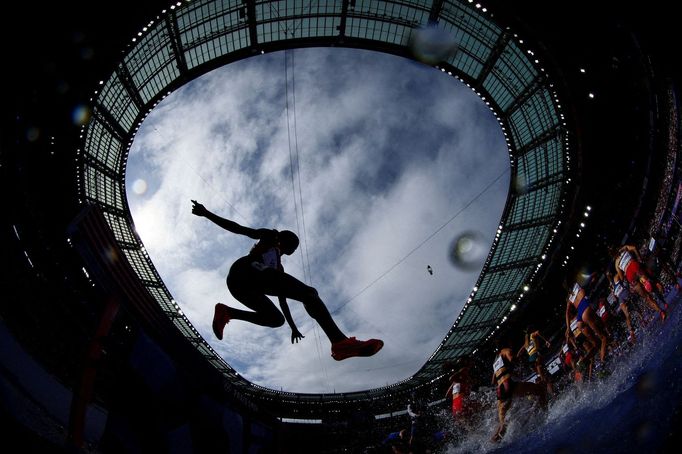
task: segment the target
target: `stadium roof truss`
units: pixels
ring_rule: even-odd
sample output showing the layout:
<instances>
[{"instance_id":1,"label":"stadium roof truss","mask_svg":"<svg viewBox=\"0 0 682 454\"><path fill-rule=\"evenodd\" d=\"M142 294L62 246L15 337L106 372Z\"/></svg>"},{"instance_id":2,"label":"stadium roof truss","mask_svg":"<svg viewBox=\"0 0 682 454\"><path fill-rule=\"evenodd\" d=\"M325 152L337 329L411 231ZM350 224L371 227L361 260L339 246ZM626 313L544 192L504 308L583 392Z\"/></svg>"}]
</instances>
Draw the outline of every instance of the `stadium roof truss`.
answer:
<instances>
[{"instance_id":1,"label":"stadium roof truss","mask_svg":"<svg viewBox=\"0 0 682 454\"><path fill-rule=\"evenodd\" d=\"M177 328L230 383L258 399L267 399L298 404L371 399L396 391L409 391L434 381L442 374L441 364L473 352L496 332L522 300L543 265L562 218L570 180L569 136L557 93L535 51L511 30L497 25L485 7L470 0L406 0L384 1L356 0L278 1L202 0L176 3L140 31L109 78L102 82L92 101L92 120L83 127L82 149L78 150L78 178L81 203L99 205L119 244L143 284ZM408 41L415 30L430 24L445 30L457 39L458 52L434 67L462 81L478 94L498 119L507 142L511 168L511 185L497 234L482 271L460 314L453 313L453 325L433 354L413 376L392 385L371 390L340 394L294 394L264 388L246 381L215 352L184 315L162 281L134 228L125 193L125 173L128 153L140 124L161 100L188 81L225 64L265 52L305 46L340 46L370 49L409 57Z\"/></svg>"}]
</instances>

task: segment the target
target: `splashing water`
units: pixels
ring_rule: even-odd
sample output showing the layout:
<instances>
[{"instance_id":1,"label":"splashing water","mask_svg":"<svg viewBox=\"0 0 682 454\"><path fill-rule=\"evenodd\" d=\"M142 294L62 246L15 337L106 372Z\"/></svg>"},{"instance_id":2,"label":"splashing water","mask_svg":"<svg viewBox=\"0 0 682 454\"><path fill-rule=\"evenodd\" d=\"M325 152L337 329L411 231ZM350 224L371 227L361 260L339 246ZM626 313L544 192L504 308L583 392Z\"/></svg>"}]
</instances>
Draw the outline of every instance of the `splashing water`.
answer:
<instances>
[{"instance_id":1,"label":"splashing water","mask_svg":"<svg viewBox=\"0 0 682 454\"><path fill-rule=\"evenodd\" d=\"M443 452L451 453L492 452L534 453L541 452L583 453L634 452L661 452L671 449L677 427L682 407L682 381L679 376L682 371L682 331L680 327L682 296L673 293L666 298L670 304L668 321L655 320L639 331L635 346L620 345L613 348L610 361L604 367L596 370L590 382L567 384L551 398L547 412L542 412L532 399L516 398L507 414L508 427L504 438L499 444L489 441L497 423L494 391L475 394L483 409L471 430L465 433L454 431L455 440Z\"/></svg>"}]
</instances>

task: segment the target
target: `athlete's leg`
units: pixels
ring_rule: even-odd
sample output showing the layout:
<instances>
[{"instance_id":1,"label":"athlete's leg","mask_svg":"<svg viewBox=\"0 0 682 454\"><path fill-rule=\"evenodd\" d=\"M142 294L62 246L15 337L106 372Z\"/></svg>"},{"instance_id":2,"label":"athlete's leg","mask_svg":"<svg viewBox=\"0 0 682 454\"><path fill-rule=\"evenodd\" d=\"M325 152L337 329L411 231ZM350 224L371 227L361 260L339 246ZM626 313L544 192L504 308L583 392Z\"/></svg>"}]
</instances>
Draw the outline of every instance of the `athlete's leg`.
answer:
<instances>
[{"instance_id":1,"label":"athlete's leg","mask_svg":"<svg viewBox=\"0 0 682 454\"><path fill-rule=\"evenodd\" d=\"M587 356L591 355L594 349L599 343L597 337L590 327L587 323L579 320L579 325L581 332L584 337L583 345Z\"/></svg>"},{"instance_id":2,"label":"athlete's leg","mask_svg":"<svg viewBox=\"0 0 682 454\"><path fill-rule=\"evenodd\" d=\"M626 325L628 329L633 342L636 342L636 339L634 329L633 330L631 319L627 305L625 302L621 302L623 303L620 303L620 308L623 313L625 317Z\"/></svg>"},{"instance_id":3,"label":"athlete's leg","mask_svg":"<svg viewBox=\"0 0 682 454\"><path fill-rule=\"evenodd\" d=\"M222 330L225 324L233 319L245 321L262 326L273 327L283 326L285 320L283 315L260 287L259 283L262 272L253 268L248 258L241 258L233 264L226 278L226 286L235 299L252 311L247 311L230 307L220 303L216 305L213 328L218 338L222 338Z\"/></svg>"},{"instance_id":4,"label":"athlete's leg","mask_svg":"<svg viewBox=\"0 0 682 454\"><path fill-rule=\"evenodd\" d=\"M608 342L608 338L603 330L600 325L600 319L597 318L589 306L583 313L583 321L586 322L592 331L600 340L601 345L600 348L600 360L603 361L605 357Z\"/></svg>"},{"instance_id":5,"label":"athlete's leg","mask_svg":"<svg viewBox=\"0 0 682 454\"><path fill-rule=\"evenodd\" d=\"M547 373L543 363L542 358L538 358L538 359L535 363L535 371L547 388L547 391L549 394L553 394L553 387L549 377Z\"/></svg>"},{"instance_id":6,"label":"athlete's leg","mask_svg":"<svg viewBox=\"0 0 682 454\"><path fill-rule=\"evenodd\" d=\"M504 400L497 400L498 420L498 425L490 441L499 442L505 434L506 430L506 424L505 420L506 414L509 409L511 405L511 397Z\"/></svg>"},{"instance_id":7,"label":"athlete's leg","mask_svg":"<svg viewBox=\"0 0 682 454\"><path fill-rule=\"evenodd\" d=\"M348 338L341 331L336 324L324 303L320 298L316 289L303 283L289 274L273 270L264 270L267 275L263 282L263 288L266 294L276 296L282 296L289 299L293 299L302 302L306 311L312 318L316 320L327 336L332 344Z\"/></svg>"},{"instance_id":8,"label":"athlete's leg","mask_svg":"<svg viewBox=\"0 0 682 454\"><path fill-rule=\"evenodd\" d=\"M658 305L653 298L643 287L638 281L631 283L632 287L637 295L638 295L646 302L648 306L659 314L661 318L665 319L666 314Z\"/></svg>"},{"instance_id":9,"label":"athlete's leg","mask_svg":"<svg viewBox=\"0 0 682 454\"><path fill-rule=\"evenodd\" d=\"M246 311L226 306L229 319L234 319L246 321L257 325L271 327L275 328L283 325L285 321L283 314L266 295L254 291L248 292L243 292L235 291L232 296L253 311Z\"/></svg>"}]
</instances>

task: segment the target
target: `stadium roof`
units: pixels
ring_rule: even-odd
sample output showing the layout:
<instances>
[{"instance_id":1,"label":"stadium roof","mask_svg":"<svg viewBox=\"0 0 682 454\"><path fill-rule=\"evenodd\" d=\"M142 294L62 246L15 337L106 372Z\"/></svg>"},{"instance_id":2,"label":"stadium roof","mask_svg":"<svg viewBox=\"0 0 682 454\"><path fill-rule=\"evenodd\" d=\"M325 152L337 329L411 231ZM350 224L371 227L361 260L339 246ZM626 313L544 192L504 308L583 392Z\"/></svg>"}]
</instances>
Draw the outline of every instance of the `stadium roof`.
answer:
<instances>
[{"instance_id":1,"label":"stadium roof","mask_svg":"<svg viewBox=\"0 0 682 454\"><path fill-rule=\"evenodd\" d=\"M659 188L665 169L660 132L666 129L665 107L670 91L659 86L667 75L680 78L667 46L675 28L675 17L661 10L616 2L562 2L489 0L480 6L470 1L410 1L178 2L159 15L161 1L140 2L124 1L108 5L79 2L14 5L20 10L12 19L16 26L2 29L9 49L9 90L16 103L11 119L15 134L1 134L4 246L2 320L27 350L63 382L77 389L84 346L88 345L107 299L106 286L85 279L82 260L66 242L66 231L85 205L97 207L130 268L120 269L129 294L143 289L146 295L117 315L97 377L96 396L105 403L129 371L123 367L137 338L152 335L203 392L226 397L246 408L257 406L283 417L315 418L371 400L372 411L389 413L405 403L389 396L403 396L438 379L443 363L477 349L486 362L490 338L515 332L530 319L560 321L562 262L604 256L604 244L614 244L646 222L658 200L675 198L672 191ZM125 159L137 128L156 103L188 81L225 64L265 52L304 46L341 46L366 48L415 59L407 44L414 31L430 23L449 31L460 43L455 56L431 65L469 84L488 103L506 133L512 177L500 231L464 312L452 314L452 327L437 350L410 379L382 388L342 394L294 394L263 388L244 380L209 347L177 309L133 229L124 190ZM92 121L79 131L83 105L90 97ZM589 229L579 230L587 204L593 205Z\"/></svg>"},{"instance_id":2,"label":"stadium roof","mask_svg":"<svg viewBox=\"0 0 682 454\"><path fill-rule=\"evenodd\" d=\"M442 373L442 364L474 352L480 344L491 338L517 307L524 305L524 296L542 274L559 225L567 216L566 203L571 194L571 136L551 72L540 50L509 26L497 23L490 11L471 1L330 1L228 2L203 0L178 3L149 22L129 45L110 77L102 82L92 101L92 120L82 129L82 144L78 151L79 194L81 203L99 205L119 245L146 289L177 328L197 350L232 382L254 397L299 403L375 398L390 393L411 390L437 379ZM433 63L434 71L442 71L462 81L480 96L497 118L508 145L512 182L497 234L483 269L460 314L452 313L453 325L426 363L409 379L381 388L340 395L296 394L267 389L247 382L211 348L181 311L158 274L134 228L125 193L126 160L136 132L148 114L164 98L185 83L217 67L261 53L306 46L342 46L363 48L416 58L409 45L415 34L428 26L446 31L458 44L457 52Z\"/></svg>"}]
</instances>

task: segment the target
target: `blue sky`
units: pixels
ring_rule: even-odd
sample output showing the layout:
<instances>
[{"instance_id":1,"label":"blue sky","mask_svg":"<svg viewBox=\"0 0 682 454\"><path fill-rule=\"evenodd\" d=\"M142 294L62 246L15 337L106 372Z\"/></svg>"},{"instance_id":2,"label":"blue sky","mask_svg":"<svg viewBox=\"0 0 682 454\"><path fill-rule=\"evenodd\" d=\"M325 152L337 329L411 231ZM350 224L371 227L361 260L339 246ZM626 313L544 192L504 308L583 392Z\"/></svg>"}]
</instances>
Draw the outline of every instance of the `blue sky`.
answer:
<instances>
[{"instance_id":1,"label":"blue sky","mask_svg":"<svg viewBox=\"0 0 682 454\"><path fill-rule=\"evenodd\" d=\"M467 231L481 234L476 249L486 255L499 222L509 186L508 154L502 133L491 111L468 87L442 72L414 61L368 51L323 48L288 51L286 71L284 52L256 56L216 70L196 80L166 98L145 120L133 143L127 170L127 194L135 225L159 273L187 317L219 353L245 377L263 386L295 392L341 392L372 388L405 379L418 370L436 348L461 309L481 270L458 269L448 257L455 239ZM223 341L216 340L210 329L215 302L243 308L226 289L225 277L232 262L248 252L254 241L224 231L209 221L192 215L190 199L198 200L215 213L247 226L294 230L302 240L300 251L284 260L286 271L316 288L344 333L362 339L376 337L385 340L385 348L373 357L333 361L328 340L298 302L290 301L291 312L305 339L291 346L289 326L271 329L236 321L227 325Z\"/></svg>"}]
</instances>

